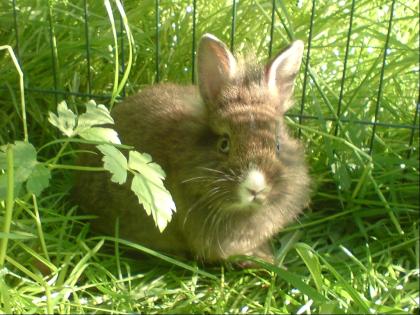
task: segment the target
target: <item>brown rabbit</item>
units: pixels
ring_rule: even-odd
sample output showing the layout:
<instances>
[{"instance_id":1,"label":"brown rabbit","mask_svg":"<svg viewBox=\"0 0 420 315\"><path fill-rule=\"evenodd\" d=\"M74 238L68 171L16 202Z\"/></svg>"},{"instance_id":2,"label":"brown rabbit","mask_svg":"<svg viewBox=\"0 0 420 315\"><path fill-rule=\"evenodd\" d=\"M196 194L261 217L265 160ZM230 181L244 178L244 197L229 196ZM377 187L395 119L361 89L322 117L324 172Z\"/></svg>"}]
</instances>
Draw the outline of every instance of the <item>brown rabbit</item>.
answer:
<instances>
[{"instance_id":1,"label":"brown rabbit","mask_svg":"<svg viewBox=\"0 0 420 315\"><path fill-rule=\"evenodd\" d=\"M178 255L191 256L209 262L222 260L236 254L255 255L272 262L272 253L267 241L296 217L309 202L309 179L303 152L298 142L288 135L283 116L290 106L295 76L299 72L303 51L303 41L296 41L276 57L264 68L245 61L237 61L224 44L212 35L206 34L201 39L198 51L198 73L199 87L168 84L159 84L146 88L138 94L127 98L112 111L116 129L120 136L122 143L134 146L138 151L150 153L155 161L162 166L167 175L165 185L172 195L178 210L164 232L160 233L152 220L143 209L127 184L122 186L111 182L109 174L100 172L84 172L77 177L76 197L83 212L97 215L98 219L93 222L95 229L113 235L116 219L119 218L120 236L154 249ZM91 154L82 157L82 163L96 165L100 163L100 159Z\"/></svg>"}]
</instances>

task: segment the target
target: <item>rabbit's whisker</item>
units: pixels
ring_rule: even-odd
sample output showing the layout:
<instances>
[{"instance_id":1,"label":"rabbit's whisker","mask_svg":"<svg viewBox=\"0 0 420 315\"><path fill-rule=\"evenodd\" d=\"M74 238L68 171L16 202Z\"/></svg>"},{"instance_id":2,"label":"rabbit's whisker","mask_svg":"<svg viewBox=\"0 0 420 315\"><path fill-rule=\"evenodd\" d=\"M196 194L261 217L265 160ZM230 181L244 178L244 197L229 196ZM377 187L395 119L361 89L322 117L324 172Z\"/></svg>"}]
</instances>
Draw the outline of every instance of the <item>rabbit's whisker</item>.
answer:
<instances>
[{"instance_id":1,"label":"rabbit's whisker","mask_svg":"<svg viewBox=\"0 0 420 315\"><path fill-rule=\"evenodd\" d=\"M225 173L223 171L219 170L206 167L196 167L199 169L204 170L209 172L213 172L225 175Z\"/></svg>"},{"instance_id":2,"label":"rabbit's whisker","mask_svg":"<svg viewBox=\"0 0 420 315\"><path fill-rule=\"evenodd\" d=\"M217 194L217 191L215 190L213 191L209 191L209 193L200 197L188 210L183 224L185 226L187 219L190 215L192 210L196 208L201 205L201 206L205 206L207 204L211 202L211 197L216 194Z\"/></svg>"},{"instance_id":3,"label":"rabbit's whisker","mask_svg":"<svg viewBox=\"0 0 420 315\"><path fill-rule=\"evenodd\" d=\"M217 234L216 232L217 238L217 243L219 247L223 257L227 256L226 253L221 245L220 241L220 237L222 234L222 228L227 225L227 221L226 219L228 216L227 212L221 211L217 223Z\"/></svg>"},{"instance_id":4,"label":"rabbit's whisker","mask_svg":"<svg viewBox=\"0 0 420 315\"><path fill-rule=\"evenodd\" d=\"M232 178L225 176L227 177L217 179L212 182L214 183L225 182L229 182L234 181Z\"/></svg>"},{"instance_id":5,"label":"rabbit's whisker","mask_svg":"<svg viewBox=\"0 0 420 315\"><path fill-rule=\"evenodd\" d=\"M219 249L222 254L222 256L224 256L226 255L225 252L222 247L220 241L220 233L218 233L219 231L220 225L222 221L222 216L220 216L217 220L214 228L216 237L215 240L217 243Z\"/></svg>"},{"instance_id":6,"label":"rabbit's whisker","mask_svg":"<svg viewBox=\"0 0 420 315\"><path fill-rule=\"evenodd\" d=\"M199 182L200 181L204 181L204 182L209 180L210 179L206 176L199 176L197 177L193 177L182 181L181 183L185 183L195 181Z\"/></svg>"},{"instance_id":7,"label":"rabbit's whisker","mask_svg":"<svg viewBox=\"0 0 420 315\"><path fill-rule=\"evenodd\" d=\"M225 195L229 194L228 190L221 191L221 187L217 186L211 190L215 193L206 200L205 205L207 205L207 210L208 212L203 223L202 228L200 234L200 238L201 236L206 244L212 241L206 235L205 231L211 232L212 228L214 220L219 214L223 209L221 206ZM212 219L209 225L206 223L211 219ZM214 235L212 234L210 233L210 235Z\"/></svg>"},{"instance_id":8,"label":"rabbit's whisker","mask_svg":"<svg viewBox=\"0 0 420 315\"><path fill-rule=\"evenodd\" d=\"M232 168L229 168L229 172L231 173L234 178L238 176L237 175Z\"/></svg>"},{"instance_id":9,"label":"rabbit's whisker","mask_svg":"<svg viewBox=\"0 0 420 315\"><path fill-rule=\"evenodd\" d=\"M204 176L200 176L188 178L180 182L184 183L191 182L191 181L204 182L208 182L212 180L214 178L219 178L218 176L214 175L208 175Z\"/></svg>"},{"instance_id":10,"label":"rabbit's whisker","mask_svg":"<svg viewBox=\"0 0 420 315\"><path fill-rule=\"evenodd\" d=\"M211 215L212 219L208 228L208 235L213 235L211 236L217 235L217 239L212 238L208 238L208 243L212 248L213 242L217 241L220 249L223 253L223 249L221 247L219 239L218 241L219 236L220 226L224 219L226 215L222 206L223 203L226 195L230 193L228 190L224 190L223 192L218 195L218 200L214 201L214 204L216 209L211 212ZM206 224L202 227L206 228Z\"/></svg>"},{"instance_id":11,"label":"rabbit's whisker","mask_svg":"<svg viewBox=\"0 0 420 315\"><path fill-rule=\"evenodd\" d=\"M204 200L206 196L203 196L201 197L188 209L183 222L183 229L185 226L186 222L189 217L191 212L199 203L203 201L203 198Z\"/></svg>"},{"instance_id":12,"label":"rabbit's whisker","mask_svg":"<svg viewBox=\"0 0 420 315\"><path fill-rule=\"evenodd\" d=\"M212 198L208 198L207 202L206 203L207 205L211 205L213 206L208 206L208 212L206 216L204 221L202 230L204 230L205 229L207 225L207 221L213 216L214 216L214 212L218 212L216 211L212 211L215 205L214 204L215 201L217 201L217 193L213 195Z\"/></svg>"}]
</instances>

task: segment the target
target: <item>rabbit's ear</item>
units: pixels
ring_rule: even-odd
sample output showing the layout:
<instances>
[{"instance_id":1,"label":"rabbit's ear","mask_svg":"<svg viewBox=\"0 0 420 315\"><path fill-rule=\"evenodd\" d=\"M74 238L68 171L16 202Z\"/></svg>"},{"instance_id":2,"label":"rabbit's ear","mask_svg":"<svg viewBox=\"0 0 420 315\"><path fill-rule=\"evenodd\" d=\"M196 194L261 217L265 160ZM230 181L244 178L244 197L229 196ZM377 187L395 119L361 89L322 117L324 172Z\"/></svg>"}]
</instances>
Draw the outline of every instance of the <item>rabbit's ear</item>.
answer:
<instances>
[{"instance_id":1,"label":"rabbit's ear","mask_svg":"<svg viewBox=\"0 0 420 315\"><path fill-rule=\"evenodd\" d=\"M301 40L297 40L273 59L266 67L266 78L269 88L280 98L279 103L281 107L281 111L286 112L291 105L289 101L293 91L294 82L295 78L298 73L301 64L304 48L304 44Z\"/></svg>"},{"instance_id":2,"label":"rabbit's ear","mask_svg":"<svg viewBox=\"0 0 420 315\"><path fill-rule=\"evenodd\" d=\"M229 50L226 45L214 36L210 34L205 34L201 39L198 50L197 58L198 68L198 77L200 92L204 100L212 102L216 99L224 85L235 75L236 69L236 60Z\"/></svg>"}]
</instances>

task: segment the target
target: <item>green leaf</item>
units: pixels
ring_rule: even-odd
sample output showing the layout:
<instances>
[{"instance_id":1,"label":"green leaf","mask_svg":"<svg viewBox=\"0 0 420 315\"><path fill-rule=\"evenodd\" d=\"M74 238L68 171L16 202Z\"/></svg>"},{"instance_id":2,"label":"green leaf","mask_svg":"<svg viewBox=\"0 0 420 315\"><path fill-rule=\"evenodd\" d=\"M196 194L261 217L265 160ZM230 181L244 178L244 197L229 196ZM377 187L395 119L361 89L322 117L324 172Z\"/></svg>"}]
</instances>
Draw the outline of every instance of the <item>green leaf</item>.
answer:
<instances>
[{"instance_id":1,"label":"green leaf","mask_svg":"<svg viewBox=\"0 0 420 315\"><path fill-rule=\"evenodd\" d=\"M16 141L14 147L14 163L15 167L18 167L23 166L29 168L33 167L37 162L36 160L37 154L35 147L30 143L25 142L21 141Z\"/></svg>"},{"instance_id":2,"label":"green leaf","mask_svg":"<svg viewBox=\"0 0 420 315\"><path fill-rule=\"evenodd\" d=\"M17 183L22 183L26 181L32 173L34 167L30 168L23 167L19 167L15 168L14 175L14 182Z\"/></svg>"},{"instance_id":3,"label":"green leaf","mask_svg":"<svg viewBox=\"0 0 420 315\"><path fill-rule=\"evenodd\" d=\"M8 187L7 182L7 174L0 174L0 200L5 200L7 195L7 191ZM14 184L14 195L17 196L18 196L21 191L22 186L22 182L19 182L15 181Z\"/></svg>"},{"instance_id":4,"label":"green leaf","mask_svg":"<svg viewBox=\"0 0 420 315\"><path fill-rule=\"evenodd\" d=\"M345 163L343 163L340 159L339 163L337 160L338 168L337 176L339 184L340 185L342 190L347 191L350 189L351 185L351 177L347 169L347 167Z\"/></svg>"},{"instance_id":5,"label":"green leaf","mask_svg":"<svg viewBox=\"0 0 420 315\"><path fill-rule=\"evenodd\" d=\"M175 205L170 194L163 185L162 180L159 185L149 180L141 174L136 173L134 176L131 187L132 191L134 192L145 209L148 215L152 214L152 216L161 233L165 228L172 218L172 214L176 209Z\"/></svg>"},{"instance_id":6,"label":"green leaf","mask_svg":"<svg viewBox=\"0 0 420 315\"><path fill-rule=\"evenodd\" d=\"M281 246L279 251L276 254L276 261L281 265L289 251L292 249L294 244L299 241L299 240L302 236L302 232L300 231L295 231L293 232L287 233L283 236L280 239Z\"/></svg>"},{"instance_id":7,"label":"green leaf","mask_svg":"<svg viewBox=\"0 0 420 315\"><path fill-rule=\"evenodd\" d=\"M35 147L30 143L25 142L21 141L17 141L13 144L14 160L14 168L21 167L32 169L38 161L36 161L37 153ZM0 169L6 170L7 166L5 156L6 145L0 147Z\"/></svg>"},{"instance_id":8,"label":"green leaf","mask_svg":"<svg viewBox=\"0 0 420 315\"><path fill-rule=\"evenodd\" d=\"M342 277L340 273L330 264L327 261L327 260L320 255L318 253L314 252L318 257L324 264L325 268L331 272L341 285L343 288L344 292L340 292L341 296L345 292L348 296L349 298L353 300L353 302L363 310L363 313L368 313L369 311L369 307L368 302L364 296L358 291L354 288L352 286L346 279Z\"/></svg>"},{"instance_id":9,"label":"green leaf","mask_svg":"<svg viewBox=\"0 0 420 315\"><path fill-rule=\"evenodd\" d=\"M151 157L149 154L145 153L142 154L136 151L129 151L129 159L128 166L132 169L136 170L149 180L157 185L162 185L162 180L166 177L165 173L161 167L157 164L153 162Z\"/></svg>"},{"instance_id":10,"label":"green leaf","mask_svg":"<svg viewBox=\"0 0 420 315\"><path fill-rule=\"evenodd\" d=\"M72 137L78 135L84 139L93 141L108 142L119 144L121 143L118 136L117 132L110 128L96 127L96 125L113 124L114 122L107 108L101 104L97 105L92 99L86 103L86 112L77 117L72 111L68 109L65 100L57 105L57 112L58 116L53 113L49 113L49 122L58 128L68 137ZM77 128L76 125L76 119L77 121Z\"/></svg>"},{"instance_id":11,"label":"green leaf","mask_svg":"<svg viewBox=\"0 0 420 315\"><path fill-rule=\"evenodd\" d=\"M152 193L146 182L140 174L135 174L131 185L131 190L135 193L139 200L139 203L142 204L148 216L149 215L150 216L152 212L153 202L153 198Z\"/></svg>"},{"instance_id":12,"label":"green leaf","mask_svg":"<svg viewBox=\"0 0 420 315\"><path fill-rule=\"evenodd\" d=\"M148 215L152 214L154 220L156 224L161 232L165 229L172 216L172 212L176 210L175 205L170 194L163 185L163 181L165 177L165 173L161 167L152 161L152 157L146 153L142 154L136 151L130 151L128 166L133 170L139 172L135 174L132 183L131 188L138 198L140 203L142 203Z\"/></svg>"},{"instance_id":13,"label":"green leaf","mask_svg":"<svg viewBox=\"0 0 420 315\"><path fill-rule=\"evenodd\" d=\"M49 169L44 166L40 164L37 164L30 175L26 184L27 191L39 196L43 190L49 186L49 182L51 178L51 174Z\"/></svg>"},{"instance_id":14,"label":"green leaf","mask_svg":"<svg viewBox=\"0 0 420 315\"><path fill-rule=\"evenodd\" d=\"M323 303L319 306L319 314L344 314L344 312L339 306L339 302L337 301L327 301L329 302Z\"/></svg>"},{"instance_id":15,"label":"green leaf","mask_svg":"<svg viewBox=\"0 0 420 315\"><path fill-rule=\"evenodd\" d=\"M279 276L297 288L303 293L315 301L319 302L323 302L327 300L323 295L307 284L301 280L301 276L287 271L286 269L274 267L272 271L276 272Z\"/></svg>"},{"instance_id":16,"label":"green leaf","mask_svg":"<svg viewBox=\"0 0 420 315\"><path fill-rule=\"evenodd\" d=\"M33 234L27 232L19 231L15 231L17 232L9 233L0 232L0 238L4 238L6 237L10 239L19 240L25 240L30 239L37 238L37 236Z\"/></svg>"},{"instance_id":17,"label":"green leaf","mask_svg":"<svg viewBox=\"0 0 420 315\"><path fill-rule=\"evenodd\" d=\"M250 260L258 263L267 269L276 273L280 277L290 284L294 287L298 289L304 294L313 300L318 303L324 303L328 301L328 299L315 289L307 284L303 281L301 276L297 274L288 271L283 268L275 266L262 260L262 259L254 257L246 257Z\"/></svg>"},{"instance_id":18,"label":"green leaf","mask_svg":"<svg viewBox=\"0 0 420 315\"><path fill-rule=\"evenodd\" d=\"M144 163L148 163L152 162L152 158L150 154L146 153L140 153L136 151L131 151L130 153L130 157L132 156L131 160L132 159L133 160L132 163L135 163L132 165L135 165L136 162Z\"/></svg>"},{"instance_id":19,"label":"green leaf","mask_svg":"<svg viewBox=\"0 0 420 315\"><path fill-rule=\"evenodd\" d=\"M14 169L14 184L15 196L18 196L21 191L22 186L24 182L28 179L37 163L38 163L36 159L37 154L35 149L32 144L21 141L16 141L13 145L14 157L13 161ZM7 188L7 183L6 174L0 174L0 200L4 200L6 198ZM2 155L5 150L5 146L1 146L0 151L1 161L3 161L3 157ZM1 168L7 171L7 166L3 164L0 164L0 168Z\"/></svg>"},{"instance_id":20,"label":"green leaf","mask_svg":"<svg viewBox=\"0 0 420 315\"><path fill-rule=\"evenodd\" d=\"M96 125L110 124L114 124L114 121L111 116L108 110L104 105L100 104L96 105L95 101L91 100L85 104L86 108L86 112L80 115L78 119L76 131L79 134L84 131Z\"/></svg>"},{"instance_id":21,"label":"green leaf","mask_svg":"<svg viewBox=\"0 0 420 315\"><path fill-rule=\"evenodd\" d=\"M112 129L108 128L98 127L90 127L90 128L80 132L79 135L82 139L89 140L101 142L109 142L117 144L121 144L117 132Z\"/></svg>"},{"instance_id":22,"label":"green leaf","mask_svg":"<svg viewBox=\"0 0 420 315\"><path fill-rule=\"evenodd\" d=\"M49 122L60 130L66 137L71 137L75 135L74 129L76 125L76 116L67 106L66 102L64 100L58 104L57 109L57 115L49 111L49 119L48 117Z\"/></svg>"},{"instance_id":23,"label":"green leaf","mask_svg":"<svg viewBox=\"0 0 420 315\"><path fill-rule=\"evenodd\" d=\"M321 267L318 258L313 254L312 249L311 247L306 244L302 243L296 243L295 248L301 258L302 258L311 274L315 284L318 291L321 292L323 287L323 278L321 272Z\"/></svg>"},{"instance_id":24,"label":"green leaf","mask_svg":"<svg viewBox=\"0 0 420 315\"><path fill-rule=\"evenodd\" d=\"M111 145L98 145L97 147L102 153L104 155L102 159L104 163L104 168L109 171L110 171L112 175L111 180L116 183L123 184L126 182L127 174L127 161L124 155L117 149Z\"/></svg>"},{"instance_id":25,"label":"green leaf","mask_svg":"<svg viewBox=\"0 0 420 315\"><path fill-rule=\"evenodd\" d=\"M173 212L175 212L176 208L175 204L169 191L164 187L163 183L158 186L153 183L150 185L152 192L154 204L154 208L152 208L152 214L157 226L161 233L167 225L171 220Z\"/></svg>"}]
</instances>

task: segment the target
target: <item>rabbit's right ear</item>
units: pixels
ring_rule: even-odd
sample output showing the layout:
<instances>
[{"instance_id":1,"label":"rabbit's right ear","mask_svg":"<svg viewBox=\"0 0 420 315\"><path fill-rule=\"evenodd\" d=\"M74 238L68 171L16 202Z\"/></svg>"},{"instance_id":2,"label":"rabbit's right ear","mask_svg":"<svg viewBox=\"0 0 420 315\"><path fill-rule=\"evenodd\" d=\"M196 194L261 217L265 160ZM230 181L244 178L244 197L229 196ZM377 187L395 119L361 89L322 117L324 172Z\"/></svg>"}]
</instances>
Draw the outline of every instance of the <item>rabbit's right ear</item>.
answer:
<instances>
[{"instance_id":1,"label":"rabbit's right ear","mask_svg":"<svg viewBox=\"0 0 420 315\"><path fill-rule=\"evenodd\" d=\"M236 60L225 44L211 34L205 34L201 39L197 53L198 77L199 87L201 95L205 101L212 103L218 96L224 85L235 75L236 69Z\"/></svg>"},{"instance_id":2,"label":"rabbit's right ear","mask_svg":"<svg viewBox=\"0 0 420 315\"><path fill-rule=\"evenodd\" d=\"M268 86L271 90L278 98L281 112L286 112L292 104L290 98L293 92L294 81L299 71L302 59L304 48L304 43L300 40L296 40L287 48L272 60L266 67L266 78Z\"/></svg>"}]
</instances>

